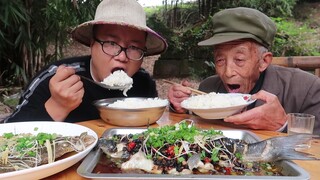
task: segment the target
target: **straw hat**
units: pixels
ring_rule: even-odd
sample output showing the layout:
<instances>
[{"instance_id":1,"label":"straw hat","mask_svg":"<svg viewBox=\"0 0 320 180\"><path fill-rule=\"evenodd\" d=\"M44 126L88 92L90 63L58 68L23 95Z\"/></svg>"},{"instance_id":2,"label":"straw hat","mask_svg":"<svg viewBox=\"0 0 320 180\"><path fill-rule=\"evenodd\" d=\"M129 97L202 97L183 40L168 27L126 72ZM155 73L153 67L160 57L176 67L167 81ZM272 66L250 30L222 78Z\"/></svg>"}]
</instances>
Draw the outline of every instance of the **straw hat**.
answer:
<instances>
[{"instance_id":1,"label":"straw hat","mask_svg":"<svg viewBox=\"0 0 320 180\"><path fill-rule=\"evenodd\" d=\"M206 40L199 42L198 45L203 46L210 46L227 42L241 39L245 39L249 38L254 40L267 48L270 48L273 42L276 32L276 26L274 22L267 16L261 12L255 9L248 8L242 7L226 9L215 14L212 18L213 27L212 29L213 33L212 37Z\"/></svg>"},{"instance_id":2,"label":"straw hat","mask_svg":"<svg viewBox=\"0 0 320 180\"><path fill-rule=\"evenodd\" d=\"M132 27L137 29L143 31L147 32L146 47L147 49L146 56L154 55L159 54L163 52L167 49L167 44L164 38L157 33L151 29L146 25L146 16L144 11L141 5L135 0L103 0L97 7L94 20L83 23L79 25L72 30L72 37L79 42L89 47L92 37L92 29L93 25L98 24L113 24Z\"/></svg>"}]
</instances>

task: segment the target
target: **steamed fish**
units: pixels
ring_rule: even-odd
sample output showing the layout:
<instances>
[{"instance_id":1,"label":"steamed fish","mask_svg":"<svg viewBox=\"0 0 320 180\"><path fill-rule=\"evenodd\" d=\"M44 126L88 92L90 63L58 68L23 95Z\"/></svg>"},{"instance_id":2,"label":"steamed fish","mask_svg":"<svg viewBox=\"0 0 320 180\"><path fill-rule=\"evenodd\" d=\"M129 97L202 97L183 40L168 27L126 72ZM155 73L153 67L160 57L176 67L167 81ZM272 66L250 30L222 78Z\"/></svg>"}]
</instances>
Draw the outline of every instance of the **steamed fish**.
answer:
<instances>
[{"instance_id":1,"label":"steamed fish","mask_svg":"<svg viewBox=\"0 0 320 180\"><path fill-rule=\"evenodd\" d=\"M98 147L106 154L108 159L114 162L122 172L139 172L159 174L190 174L194 173L247 175L253 172L260 171L272 175L280 175L280 170L276 171L276 167L273 165L274 161L292 159L315 160L317 158L310 154L295 151L295 146L312 139L316 135L304 134L294 135L286 137L277 137L254 143L248 143L239 139L232 139L224 136L222 131L210 130L201 130L186 121L183 121L173 126L165 126L157 128L149 128L144 132L136 134L117 134L112 137L99 138Z\"/></svg>"},{"instance_id":2,"label":"steamed fish","mask_svg":"<svg viewBox=\"0 0 320 180\"><path fill-rule=\"evenodd\" d=\"M68 153L73 152L79 152L84 150L90 145L95 142L95 138L87 133L83 133L78 136L62 136L57 134L39 133L37 135L29 134L22 134L4 133L0 138L0 173L2 173L26 169L54 162L58 158Z\"/></svg>"}]
</instances>

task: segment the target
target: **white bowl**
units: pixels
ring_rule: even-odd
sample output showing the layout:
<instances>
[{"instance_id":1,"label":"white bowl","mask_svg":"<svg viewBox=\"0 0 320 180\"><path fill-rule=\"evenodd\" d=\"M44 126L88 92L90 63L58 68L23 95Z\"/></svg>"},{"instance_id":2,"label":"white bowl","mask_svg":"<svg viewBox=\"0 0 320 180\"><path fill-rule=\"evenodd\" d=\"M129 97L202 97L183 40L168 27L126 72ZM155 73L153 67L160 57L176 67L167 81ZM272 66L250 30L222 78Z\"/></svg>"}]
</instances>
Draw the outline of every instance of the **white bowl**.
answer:
<instances>
[{"instance_id":1,"label":"white bowl","mask_svg":"<svg viewBox=\"0 0 320 180\"><path fill-rule=\"evenodd\" d=\"M186 109L205 119L222 119L240 112L246 107L256 101L252 100L250 94L230 93L225 94L221 93L222 94L216 94L216 96L221 96L227 98L224 100L229 100L234 98L235 100L239 100L239 98L243 98L243 101L238 102L234 105L219 107L219 105L218 104L213 107L207 106L212 99L209 98L211 97L204 95L200 95L196 97L198 98L203 98L203 102L201 99L203 106L204 107L199 107L199 105L196 105L192 106L192 104L187 104L184 102L181 103L181 106ZM193 96L186 100L190 100L190 98L194 98ZM221 97L218 98L221 100Z\"/></svg>"}]
</instances>

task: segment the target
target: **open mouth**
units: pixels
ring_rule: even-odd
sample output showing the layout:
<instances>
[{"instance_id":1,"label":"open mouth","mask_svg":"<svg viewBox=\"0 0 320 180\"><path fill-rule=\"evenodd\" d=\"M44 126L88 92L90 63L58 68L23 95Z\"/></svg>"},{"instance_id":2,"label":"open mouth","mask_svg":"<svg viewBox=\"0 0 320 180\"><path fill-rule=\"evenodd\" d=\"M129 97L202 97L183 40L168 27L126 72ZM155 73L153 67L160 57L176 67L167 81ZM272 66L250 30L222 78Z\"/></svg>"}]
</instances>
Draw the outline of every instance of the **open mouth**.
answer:
<instances>
[{"instance_id":1,"label":"open mouth","mask_svg":"<svg viewBox=\"0 0 320 180\"><path fill-rule=\"evenodd\" d=\"M230 91L230 92L237 93L239 92L240 86L239 84L227 84L228 88Z\"/></svg>"},{"instance_id":2,"label":"open mouth","mask_svg":"<svg viewBox=\"0 0 320 180\"><path fill-rule=\"evenodd\" d=\"M125 69L117 67L113 69L112 68L111 73L114 73L116 71L121 70L125 71L123 70Z\"/></svg>"}]
</instances>

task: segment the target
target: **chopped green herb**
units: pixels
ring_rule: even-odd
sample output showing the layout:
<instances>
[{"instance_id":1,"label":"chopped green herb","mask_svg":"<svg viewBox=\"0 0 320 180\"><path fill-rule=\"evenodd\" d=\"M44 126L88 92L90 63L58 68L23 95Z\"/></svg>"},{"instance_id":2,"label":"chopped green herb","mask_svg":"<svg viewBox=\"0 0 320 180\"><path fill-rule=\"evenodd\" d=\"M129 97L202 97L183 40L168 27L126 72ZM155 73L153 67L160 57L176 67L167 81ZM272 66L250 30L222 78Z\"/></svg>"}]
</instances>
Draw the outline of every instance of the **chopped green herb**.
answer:
<instances>
[{"instance_id":1,"label":"chopped green herb","mask_svg":"<svg viewBox=\"0 0 320 180\"><path fill-rule=\"evenodd\" d=\"M184 157L180 157L177 159L180 164L182 162L185 161Z\"/></svg>"},{"instance_id":2,"label":"chopped green herb","mask_svg":"<svg viewBox=\"0 0 320 180\"><path fill-rule=\"evenodd\" d=\"M175 126L169 125L158 128L148 128L148 130L144 132L144 136L149 136L147 143L148 147L152 146L156 148L163 146L164 143L174 144L175 142L179 140L183 140L192 143L194 142L194 137L197 135L202 135L206 137L209 136L215 135L222 134L222 131L217 131L212 129L210 130L201 130L199 129L195 126L191 126L185 121L184 121Z\"/></svg>"},{"instance_id":3,"label":"chopped green herb","mask_svg":"<svg viewBox=\"0 0 320 180\"><path fill-rule=\"evenodd\" d=\"M12 138L14 135L13 133L4 133L3 136L4 137L8 139Z\"/></svg>"},{"instance_id":4,"label":"chopped green herb","mask_svg":"<svg viewBox=\"0 0 320 180\"><path fill-rule=\"evenodd\" d=\"M236 158L240 160L244 159L243 158L241 153L237 152L238 153L235 153Z\"/></svg>"},{"instance_id":5,"label":"chopped green herb","mask_svg":"<svg viewBox=\"0 0 320 180\"><path fill-rule=\"evenodd\" d=\"M179 155L179 149L181 149L177 146L174 147L174 152L176 156Z\"/></svg>"},{"instance_id":6,"label":"chopped green herb","mask_svg":"<svg viewBox=\"0 0 320 180\"><path fill-rule=\"evenodd\" d=\"M203 160L206 156L205 151L203 149L201 152L200 158Z\"/></svg>"},{"instance_id":7,"label":"chopped green herb","mask_svg":"<svg viewBox=\"0 0 320 180\"><path fill-rule=\"evenodd\" d=\"M218 152L219 154L219 148L214 148L212 151L211 155L211 159L214 163L215 162L219 161Z\"/></svg>"}]
</instances>

